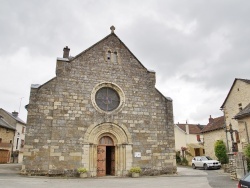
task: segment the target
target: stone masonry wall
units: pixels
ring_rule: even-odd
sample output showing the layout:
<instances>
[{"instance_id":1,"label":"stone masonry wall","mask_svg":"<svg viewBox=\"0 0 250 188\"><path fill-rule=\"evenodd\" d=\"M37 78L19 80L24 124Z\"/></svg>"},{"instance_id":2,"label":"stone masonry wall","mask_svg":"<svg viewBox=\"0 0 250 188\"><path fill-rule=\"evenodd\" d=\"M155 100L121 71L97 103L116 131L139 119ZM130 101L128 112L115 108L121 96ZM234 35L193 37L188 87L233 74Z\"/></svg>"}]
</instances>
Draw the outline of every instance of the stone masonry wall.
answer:
<instances>
[{"instance_id":1,"label":"stone masonry wall","mask_svg":"<svg viewBox=\"0 0 250 188\"><path fill-rule=\"evenodd\" d=\"M79 55L71 61L57 61L57 76L40 87L36 89L31 89L30 101L28 111L26 143L24 156L24 167L26 172L31 172L40 174L45 173L53 173L62 174L66 171L75 171L75 169L82 165L83 149L80 143L87 129L90 125L103 123L108 121L120 125L126 126L132 136L133 148L131 152L140 151L142 155L141 158L133 158L133 165L148 169L162 173L172 172L176 172L173 116L172 101L167 99L159 92L155 88L155 76L154 72L150 72L145 68L138 61L124 45L114 34L109 36ZM91 100L91 93L97 84L103 82L115 83L122 89L125 95L125 102L121 111L113 114L100 113L95 109ZM113 52L117 52L117 57L114 61L106 59L106 55L109 50Z\"/></svg>"},{"instance_id":2,"label":"stone masonry wall","mask_svg":"<svg viewBox=\"0 0 250 188\"><path fill-rule=\"evenodd\" d=\"M224 130L222 129L220 130L213 131L211 132L207 132L203 134L204 138L204 143L205 155L209 156L214 159L217 159L216 155L215 157L214 145L217 140L223 140L226 146L226 134Z\"/></svg>"},{"instance_id":3,"label":"stone masonry wall","mask_svg":"<svg viewBox=\"0 0 250 188\"><path fill-rule=\"evenodd\" d=\"M240 138L243 149L244 151L244 147L246 147L250 142L250 127L249 129L250 121L250 117L245 117L239 120L238 121L239 130Z\"/></svg>"},{"instance_id":4,"label":"stone masonry wall","mask_svg":"<svg viewBox=\"0 0 250 188\"><path fill-rule=\"evenodd\" d=\"M8 130L7 132L7 129L3 127L0 127L0 138L2 139L2 143L10 143L10 139L13 143L13 139L15 131L13 130Z\"/></svg>"}]
</instances>

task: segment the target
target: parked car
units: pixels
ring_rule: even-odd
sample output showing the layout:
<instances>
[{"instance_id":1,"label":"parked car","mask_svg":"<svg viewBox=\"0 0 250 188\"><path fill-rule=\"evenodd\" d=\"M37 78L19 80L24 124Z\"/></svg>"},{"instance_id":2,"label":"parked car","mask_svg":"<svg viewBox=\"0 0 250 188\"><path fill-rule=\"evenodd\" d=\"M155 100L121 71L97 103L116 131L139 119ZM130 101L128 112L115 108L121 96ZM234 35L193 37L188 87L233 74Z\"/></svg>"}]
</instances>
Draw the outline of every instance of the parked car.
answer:
<instances>
[{"instance_id":1,"label":"parked car","mask_svg":"<svg viewBox=\"0 0 250 188\"><path fill-rule=\"evenodd\" d=\"M205 170L210 169L220 169L221 167L221 163L219 161L215 160L214 160L208 156L197 156L192 159L192 165L193 169L200 168L204 168Z\"/></svg>"},{"instance_id":2,"label":"parked car","mask_svg":"<svg viewBox=\"0 0 250 188\"><path fill-rule=\"evenodd\" d=\"M242 179L241 178L238 184L238 188L246 188L250 187L250 173L246 174Z\"/></svg>"}]
</instances>

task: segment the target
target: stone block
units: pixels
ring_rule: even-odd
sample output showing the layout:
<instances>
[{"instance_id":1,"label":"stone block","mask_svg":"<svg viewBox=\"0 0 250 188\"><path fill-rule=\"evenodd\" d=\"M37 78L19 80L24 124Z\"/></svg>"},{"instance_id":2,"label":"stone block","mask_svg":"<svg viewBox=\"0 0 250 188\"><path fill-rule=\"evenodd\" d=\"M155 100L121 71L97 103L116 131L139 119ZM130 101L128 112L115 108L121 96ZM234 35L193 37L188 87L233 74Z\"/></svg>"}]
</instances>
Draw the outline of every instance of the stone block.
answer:
<instances>
[{"instance_id":1,"label":"stone block","mask_svg":"<svg viewBox=\"0 0 250 188\"><path fill-rule=\"evenodd\" d=\"M80 152L70 152L70 154L68 155L73 156L82 156L82 153Z\"/></svg>"},{"instance_id":2,"label":"stone block","mask_svg":"<svg viewBox=\"0 0 250 188\"><path fill-rule=\"evenodd\" d=\"M58 156L58 157L62 155L60 151L59 153L52 152L51 151L50 156Z\"/></svg>"}]
</instances>

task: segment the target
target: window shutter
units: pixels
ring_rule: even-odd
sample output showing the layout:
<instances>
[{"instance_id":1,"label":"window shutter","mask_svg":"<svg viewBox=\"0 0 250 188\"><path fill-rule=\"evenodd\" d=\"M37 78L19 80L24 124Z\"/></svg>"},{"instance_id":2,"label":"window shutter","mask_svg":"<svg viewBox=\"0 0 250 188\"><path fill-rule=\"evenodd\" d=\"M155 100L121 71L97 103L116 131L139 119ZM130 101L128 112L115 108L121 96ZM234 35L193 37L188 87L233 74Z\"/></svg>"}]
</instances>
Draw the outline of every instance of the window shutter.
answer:
<instances>
[{"instance_id":1,"label":"window shutter","mask_svg":"<svg viewBox=\"0 0 250 188\"><path fill-rule=\"evenodd\" d=\"M200 135L196 135L197 137L197 141L201 142L199 141L202 141L200 139Z\"/></svg>"},{"instance_id":2,"label":"window shutter","mask_svg":"<svg viewBox=\"0 0 250 188\"><path fill-rule=\"evenodd\" d=\"M235 136L237 144L238 143L240 143L239 133L237 132L235 132Z\"/></svg>"}]
</instances>

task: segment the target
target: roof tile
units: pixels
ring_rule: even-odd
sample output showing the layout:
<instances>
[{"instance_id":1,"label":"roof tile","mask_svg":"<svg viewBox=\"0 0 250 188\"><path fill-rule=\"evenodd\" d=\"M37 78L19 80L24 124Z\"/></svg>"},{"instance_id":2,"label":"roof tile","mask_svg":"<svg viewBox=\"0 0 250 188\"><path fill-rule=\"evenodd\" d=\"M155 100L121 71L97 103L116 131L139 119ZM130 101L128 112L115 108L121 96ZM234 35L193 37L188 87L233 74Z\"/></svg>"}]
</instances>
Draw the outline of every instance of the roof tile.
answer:
<instances>
[{"instance_id":1,"label":"roof tile","mask_svg":"<svg viewBox=\"0 0 250 188\"><path fill-rule=\"evenodd\" d=\"M8 129L17 130L13 127L2 118L0 116L0 127L3 127Z\"/></svg>"},{"instance_id":2,"label":"roof tile","mask_svg":"<svg viewBox=\"0 0 250 188\"><path fill-rule=\"evenodd\" d=\"M186 132L186 125L188 125L189 129L189 134L200 134L202 129L203 129L205 125L195 124L178 124L180 123L176 124L177 126L185 132Z\"/></svg>"},{"instance_id":3,"label":"roof tile","mask_svg":"<svg viewBox=\"0 0 250 188\"><path fill-rule=\"evenodd\" d=\"M224 120L224 116L220 116L222 117L212 118L210 119L212 119L205 127L201 132L203 133L217 130L222 129L224 129L224 124L225 126Z\"/></svg>"},{"instance_id":4,"label":"roof tile","mask_svg":"<svg viewBox=\"0 0 250 188\"><path fill-rule=\"evenodd\" d=\"M250 102L246 107L237 114L236 115L234 118L236 119L240 119L247 116L250 116Z\"/></svg>"}]
</instances>

